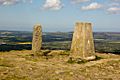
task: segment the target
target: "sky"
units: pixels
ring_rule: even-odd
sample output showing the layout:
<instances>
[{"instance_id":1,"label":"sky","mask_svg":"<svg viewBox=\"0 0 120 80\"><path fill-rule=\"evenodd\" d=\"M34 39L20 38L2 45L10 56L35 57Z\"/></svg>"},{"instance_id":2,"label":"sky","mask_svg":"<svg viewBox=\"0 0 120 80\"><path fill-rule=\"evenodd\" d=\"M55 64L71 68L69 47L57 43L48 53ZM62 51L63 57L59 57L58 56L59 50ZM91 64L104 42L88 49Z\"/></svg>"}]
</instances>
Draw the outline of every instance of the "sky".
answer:
<instances>
[{"instance_id":1,"label":"sky","mask_svg":"<svg viewBox=\"0 0 120 80\"><path fill-rule=\"evenodd\" d=\"M41 24L44 32L54 32L58 31L63 32L73 31L76 22L91 22L93 26L93 30L94 32L98 31L103 32L105 31L110 32L120 32L120 0L0 0L0 30L8 30L27 31L32 31L35 24Z\"/></svg>"}]
</instances>

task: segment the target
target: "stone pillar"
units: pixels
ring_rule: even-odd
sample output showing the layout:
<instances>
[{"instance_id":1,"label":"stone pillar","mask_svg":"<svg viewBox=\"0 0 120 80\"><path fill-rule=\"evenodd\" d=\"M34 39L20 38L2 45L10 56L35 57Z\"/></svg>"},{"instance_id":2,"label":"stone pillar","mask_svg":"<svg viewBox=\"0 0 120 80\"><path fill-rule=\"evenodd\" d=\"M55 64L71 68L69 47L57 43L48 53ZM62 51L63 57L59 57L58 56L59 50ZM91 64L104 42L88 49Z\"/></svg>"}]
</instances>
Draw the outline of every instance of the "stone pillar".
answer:
<instances>
[{"instance_id":1,"label":"stone pillar","mask_svg":"<svg viewBox=\"0 0 120 80\"><path fill-rule=\"evenodd\" d=\"M75 29L73 34L73 38L71 48L71 52L70 57L77 58L79 58L89 60L95 59L95 54L94 45L93 36L92 27L91 23L85 23L80 22L76 23Z\"/></svg>"},{"instance_id":2,"label":"stone pillar","mask_svg":"<svg viewBox=\"0 0 120 80\"><path fill-rule=\"evenodd\" d=\"M42 42L42 28L40 24L38 24L34 26L33 36L32 43L32 50L34 53L38 53L41 52Z\"/></svg>"}]
</instances>

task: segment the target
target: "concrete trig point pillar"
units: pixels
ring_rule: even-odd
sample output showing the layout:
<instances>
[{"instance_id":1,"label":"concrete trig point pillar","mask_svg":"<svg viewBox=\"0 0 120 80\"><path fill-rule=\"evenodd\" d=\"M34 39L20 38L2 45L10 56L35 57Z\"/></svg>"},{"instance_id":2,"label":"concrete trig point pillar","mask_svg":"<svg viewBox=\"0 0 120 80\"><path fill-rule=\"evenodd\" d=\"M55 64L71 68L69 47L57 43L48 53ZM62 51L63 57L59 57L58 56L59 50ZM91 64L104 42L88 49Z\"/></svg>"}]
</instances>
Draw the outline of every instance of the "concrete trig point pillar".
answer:
<instances>
[{"instance_id":1,"label":"concrete trig point pillar","mask_svg":"<svg viewBox=\"0 0 120 80\"><path fill-rule=\"evenodd\" d=\"M42 28L40 24L38 24L34 26L33 34L32 45L32 50L33 52L39 54L37 53L41 52L42 42Z\"/></svg>"},{"instance_id":2,"label":"concrete trig point pillar","mask_svg":"<svg viewBox=\"0 0 120 80\"><path fill-rule=\"evenodd\" d=\"M91 23L87 23L77 22L75 28L73 35L73 38L71 48L71 52L70 57L77 58L86 59L87 60L91 60L95 59L95 54L94 45L93 36L92 27Z\"/></svg>"}]
</instances>

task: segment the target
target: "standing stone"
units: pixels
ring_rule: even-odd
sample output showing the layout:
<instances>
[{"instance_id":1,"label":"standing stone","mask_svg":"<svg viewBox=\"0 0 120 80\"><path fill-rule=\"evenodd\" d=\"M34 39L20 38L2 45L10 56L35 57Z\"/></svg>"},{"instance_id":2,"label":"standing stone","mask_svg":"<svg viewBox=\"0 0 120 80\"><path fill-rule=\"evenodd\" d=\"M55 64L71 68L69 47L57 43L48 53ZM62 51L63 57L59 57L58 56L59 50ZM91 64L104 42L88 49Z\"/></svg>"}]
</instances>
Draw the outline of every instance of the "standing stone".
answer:
<instances>
[{"instance_id":1,"label":"standing stone","mask_svg":"<svg viewBox=\"0 0 120 80\"><path fill-rule=\"evenodd\" d=\"M76 22L76 26L73 34L73 38L71 48L71 52L70 56L74 58L80 58L84 59L89 60L95 59L95 52L94 47L93 36L92 27L91 23L82 23L78 22L77 24Z\"/></svg>"},{"instance_id":2,"label":"standing stone","mask_svg":"<svg viewBox=\"0 0 120 80\"><path fill-rule=\"evenodd\" d=\"M39 53L41 51L42 41L42 28L40 24L38 24L34 26L33 36L32 45L32 51L35 53Z\"/></svg>"}]
</instances>

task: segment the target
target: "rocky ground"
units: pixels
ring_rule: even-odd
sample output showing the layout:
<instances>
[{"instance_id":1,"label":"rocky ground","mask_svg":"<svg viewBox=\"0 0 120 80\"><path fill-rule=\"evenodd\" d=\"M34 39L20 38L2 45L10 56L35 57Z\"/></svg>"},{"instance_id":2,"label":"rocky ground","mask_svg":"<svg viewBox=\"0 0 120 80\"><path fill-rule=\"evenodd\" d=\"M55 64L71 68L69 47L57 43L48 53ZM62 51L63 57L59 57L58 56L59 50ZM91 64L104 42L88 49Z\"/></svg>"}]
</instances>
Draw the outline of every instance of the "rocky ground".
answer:
<instances>
[{"instance_id":1,"label":"rocky ground","mask_svg":"<svg viewBox=\"0 0 120 80\"><path fill-rule=\"evenodd\" d=\"M69 58L69 51L58 51L60 50L55 51L51 51L48 56L41 56L37 57L33 55L31 51L24 50L22 51L16 51L4 52L0 52L0 80L120 80L120 55L110 54L100 53L96 53L98 59L94 61L85 62L81 63L71 63L67 62Z\"/></svg>"}]
</instances>

